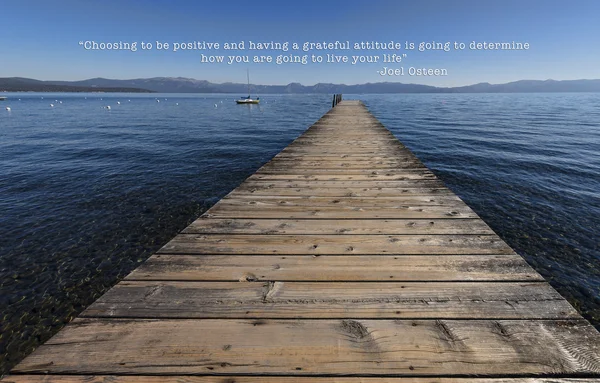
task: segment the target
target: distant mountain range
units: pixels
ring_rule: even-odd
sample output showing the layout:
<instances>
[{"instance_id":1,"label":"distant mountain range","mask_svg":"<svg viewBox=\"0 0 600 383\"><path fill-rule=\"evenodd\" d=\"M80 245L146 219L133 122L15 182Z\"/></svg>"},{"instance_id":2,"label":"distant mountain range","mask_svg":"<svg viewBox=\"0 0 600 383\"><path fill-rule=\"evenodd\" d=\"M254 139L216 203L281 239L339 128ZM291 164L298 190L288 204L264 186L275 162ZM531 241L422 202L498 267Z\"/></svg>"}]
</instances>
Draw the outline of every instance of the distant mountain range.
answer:
<instances>
[{"instance_id":1,"label":"distant mountain range","mask_svg":"<svg viewBox=\"0 0 600 383\"><path fill-rule=\"evenodd\" d=\"M293 94L324 93L329 94L338 93L353 94L376 93L516 93L539 92L600 92L600 79L594 80L566 80L562 81L548 80L524 80L502 84L477 83L473 85L458 87L439 87L415 84L408 84L396 82L384 82L353 85L322 83L310 86L306 86L298 83L292 83L285 85L251 85L252 94ZM74 92L148 92L171 93L232 93L245 94L247 90L247 84L239 83L223 83L219 84L206 81L180 77L162 77L122 80L99 78L77 81L41 81L32 79L12 77L13 78L0 78L0 91Z\"/></svg>"},{"instance_id":2,"label":"distant mountain range","mask_svg":"<svg viewBox=\"0 0 600 383\"><path fill-rule=\"evenodd\" d=\"M23 91L46 92L126 92L147 93L152 92L151 90L119 86L109 87L109 88L101 86L80 86L70 82L50 81L43 81L26 78L11 77L13 78L0 78L0 92L4 91L13 92Z\"/></svg>"}]
</instances>

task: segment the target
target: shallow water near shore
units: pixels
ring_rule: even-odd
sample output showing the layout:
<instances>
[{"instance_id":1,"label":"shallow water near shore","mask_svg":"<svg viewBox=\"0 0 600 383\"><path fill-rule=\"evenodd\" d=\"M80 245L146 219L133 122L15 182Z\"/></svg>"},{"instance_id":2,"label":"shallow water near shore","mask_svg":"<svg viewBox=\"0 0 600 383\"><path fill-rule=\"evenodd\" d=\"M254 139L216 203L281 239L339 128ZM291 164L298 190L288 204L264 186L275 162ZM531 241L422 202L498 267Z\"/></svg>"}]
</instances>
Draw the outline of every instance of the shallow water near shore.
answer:
<instances>
[{"instance_id":1,"label":"shallow water near shore","mask_svg":"<svg viewBox=\"0 0 600 383\"><path fill-rule=\"evenodd\" d=\"M13 93L0 106L0 303L0 374L5 372L191 222L292 141L330 108L331 95L263 95L260 105L235 105L237 95L113 94L53 94ZM360 98L382 122L594 325L600 329L600 94L566 93L562 94L460 94L344 95L345 99Z\"/></svg>"}]
</instances>

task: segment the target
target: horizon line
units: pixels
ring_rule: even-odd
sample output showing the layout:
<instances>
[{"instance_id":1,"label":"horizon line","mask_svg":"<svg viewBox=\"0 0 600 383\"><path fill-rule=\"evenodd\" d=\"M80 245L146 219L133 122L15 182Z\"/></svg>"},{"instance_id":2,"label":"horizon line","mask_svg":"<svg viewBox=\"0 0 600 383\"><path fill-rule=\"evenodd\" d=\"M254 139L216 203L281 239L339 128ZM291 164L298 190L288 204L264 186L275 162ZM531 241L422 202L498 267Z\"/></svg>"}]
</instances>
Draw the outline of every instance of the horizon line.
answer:
<instances>
[{"instance_id":1,"label":"horizon line","mask_svg":"<svg viewBox=\"0 0 600 383\"><path fill-rule=\"evenodd\" d=\"M537 81L546 82L553 81L557 82L564 81L595 81L600 80L600 78L585 78L563 79L558 80L550 78L546 79L535 79L527 78L498 83L492 83L485 81L461 85L449 86L432 85L406 82L392 81L369 82L352 84L340 83L331 83L319 82L312 84L305 84L298 82L290 82L286 84L270 84L252 83L249 85L268 86L287 86L293 84L297 84L308 87L324 84L347 86L352 86L372 84L397 84L422 86L446 89L471 86L483 84L496 85L503 85L523 81ZM33 77L13 76L8 76L4 77L0 77L5 79L18 78L40 81L53 82L61 81L68 82L76 82L97 79L122 81L133 80L144 80L161 78L170 79L185 79L199 81L205 81L215 85L230 84L245 84L241 82L226 81L224 82L213 82L209 80L190 77L178 76L160 76L146 77L126 78L92 77L75 80L41 80Z\"/></svg>"}]
</instances>

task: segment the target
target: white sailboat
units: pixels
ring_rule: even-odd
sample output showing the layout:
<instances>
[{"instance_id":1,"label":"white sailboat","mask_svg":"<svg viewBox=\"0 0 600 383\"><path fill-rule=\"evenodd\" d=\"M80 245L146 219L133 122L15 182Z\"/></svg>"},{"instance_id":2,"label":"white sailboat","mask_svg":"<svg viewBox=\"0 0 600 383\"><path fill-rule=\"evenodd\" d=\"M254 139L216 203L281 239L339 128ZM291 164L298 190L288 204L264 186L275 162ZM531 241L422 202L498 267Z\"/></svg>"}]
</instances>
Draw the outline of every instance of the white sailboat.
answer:
<instances>
[{"instance_id":1,"label":"white sailboat","mask_svg":"<svg viewBox=\"0 0 600 383\"><path fill-rule=\"evenodd\" d=\"M248 95L247 97L243 97L236 101L237 104L259 104L260 101L258 97L254 99L251 97L250 92L249 72L248 68L247 71L248 91Z\"/></svg>"}]
</instances>

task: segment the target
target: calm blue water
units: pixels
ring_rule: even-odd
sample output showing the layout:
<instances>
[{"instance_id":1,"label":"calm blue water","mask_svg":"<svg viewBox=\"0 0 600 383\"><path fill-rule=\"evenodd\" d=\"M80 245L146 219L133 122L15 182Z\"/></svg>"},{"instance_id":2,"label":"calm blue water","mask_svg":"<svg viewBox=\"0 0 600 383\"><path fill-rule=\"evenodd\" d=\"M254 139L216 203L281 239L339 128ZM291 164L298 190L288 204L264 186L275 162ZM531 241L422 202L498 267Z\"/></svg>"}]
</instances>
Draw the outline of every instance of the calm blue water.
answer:
<instances>
[{"instance_id":1,"label":"calm blue water","mask_svg":"<svg viewBox=\"0 0 600 383\"><path fill-rule=\"evenodd\" d=\"M331 95L265 95L261 106L235 106L232 95L26 94L9 94L10 100L0 103L0 306L2 313L0 344L0 374L33 349L224 195L271 158L329 109ZM380 95L344 96L363 99L371 111L516 250L599 328L600 322L600 94L479 94L475 95Z\"/></svg>"}]
</instances>

